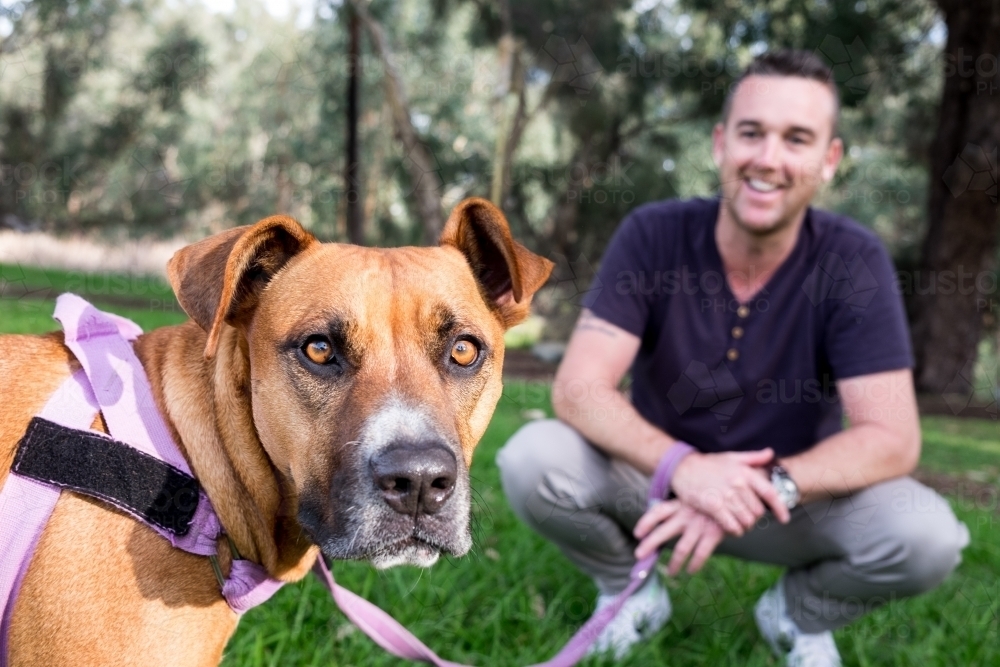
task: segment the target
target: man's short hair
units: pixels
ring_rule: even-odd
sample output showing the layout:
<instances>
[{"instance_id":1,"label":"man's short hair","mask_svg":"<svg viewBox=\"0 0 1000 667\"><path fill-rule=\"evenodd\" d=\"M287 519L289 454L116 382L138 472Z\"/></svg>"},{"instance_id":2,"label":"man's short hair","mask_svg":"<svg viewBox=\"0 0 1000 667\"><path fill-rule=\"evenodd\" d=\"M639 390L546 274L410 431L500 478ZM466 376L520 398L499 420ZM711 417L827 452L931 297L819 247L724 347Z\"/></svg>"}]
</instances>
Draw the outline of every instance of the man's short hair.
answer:
<instances>
[{"instance_id":1,"label":"man's short hair","mask_svg":"<svg viewBox=\"0 0 1000 667\"><path fill-rule=\"evenodd\" d=\"M837 137L838 131L840 104L839 93L832 70L818 57L811 51L795 49L783 49L759 55L739 76L730 87L724 102L722 113L722 122L727 122L735 92L744 79L751 76L776 76L799 77L817 81L827 86L834 98L834 119L831 137Z\"/></svg>"}]
</instances>

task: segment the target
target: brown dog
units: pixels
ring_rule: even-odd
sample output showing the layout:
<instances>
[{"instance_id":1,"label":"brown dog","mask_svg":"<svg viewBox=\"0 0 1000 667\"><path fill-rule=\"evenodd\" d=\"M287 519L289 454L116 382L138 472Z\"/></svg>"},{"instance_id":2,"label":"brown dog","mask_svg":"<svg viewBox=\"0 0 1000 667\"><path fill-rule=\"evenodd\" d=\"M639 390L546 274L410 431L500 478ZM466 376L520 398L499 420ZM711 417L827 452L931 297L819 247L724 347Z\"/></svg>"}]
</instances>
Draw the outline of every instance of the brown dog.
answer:
<instances>
[{"instance_id":1,"label":"brown dog","mask_svg":"<svg viewBox=\"0 0 1000 667\"><path fill-rule=\"evenodd\" d=\"M532 295L546 280L553 265L513 241L502 213L484 199L468 199L453 209L437 248L373 249L319 242L294 221L282 215L214 236L178 251L168 266L171 285L192 322L156 330L139 338L133 346L149 377L158 407L242 556L263 565L273 577L292 582L307 574L320 548L331 558L368 559L379 568L400 564L431 565L442 551L461 556L470 548L468 465L501 394L504 330L526 317ZM12 666L106 667L112 665L216 666L238 619L223 600L209 560L174 549L148 527L98 501L64 491L41 538L15 606L10 637ZM0 337L0 485L6 477L18 442L30 420L78 364L57 335ZM222 542L219 559L228 571L228 548Z\"/></svg>"}]
</instances>

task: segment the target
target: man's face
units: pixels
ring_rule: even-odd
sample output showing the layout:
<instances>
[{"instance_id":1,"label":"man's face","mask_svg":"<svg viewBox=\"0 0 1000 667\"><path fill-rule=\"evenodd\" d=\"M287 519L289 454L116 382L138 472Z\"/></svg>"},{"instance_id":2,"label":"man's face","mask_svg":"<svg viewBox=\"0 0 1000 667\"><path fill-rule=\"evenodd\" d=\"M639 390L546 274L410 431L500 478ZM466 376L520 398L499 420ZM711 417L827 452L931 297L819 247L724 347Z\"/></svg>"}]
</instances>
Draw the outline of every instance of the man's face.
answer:
<instances>
[{"instance_id":1,"label":"man's face","mask_svg":"<svg viewBox=\"0 0 1000 667\"><path fill-rule=\"evenodd\" d=\"M713 129L713 156L719 168L723 201L738 226L755 235L765 235L791 224L806 208L820 186L832 178L842 155L842 142L832 136L836 104L832 90L820 82L800 77L754 75L743 80L734 95L728 118Z\"/></svg>"}]
</instances>

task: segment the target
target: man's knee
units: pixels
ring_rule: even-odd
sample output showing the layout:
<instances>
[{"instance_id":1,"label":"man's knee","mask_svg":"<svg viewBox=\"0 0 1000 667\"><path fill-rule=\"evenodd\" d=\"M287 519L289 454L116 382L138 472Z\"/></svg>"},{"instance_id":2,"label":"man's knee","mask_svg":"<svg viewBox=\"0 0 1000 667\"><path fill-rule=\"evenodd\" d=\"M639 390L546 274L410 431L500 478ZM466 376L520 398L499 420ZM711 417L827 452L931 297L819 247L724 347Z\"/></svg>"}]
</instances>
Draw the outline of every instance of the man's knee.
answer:
<instances>
[{"instance_id":1,"label":"man's knee","mask_svg":"<svg viewBox=\"0 0 1000 667\"><path fill-rule=\"evenodd\" d=\"M559 464L565 457L568 449L577 449L589 445L578 432L560 420L554 419L543 419L529 422L516 432L497 453L496 461L502 475L513 474L520 474L526 471L537 472Z\"/></svg>"},{"instance_id":2,"label":"man's knee","mask_svg":"<svg viewBox=\"0 0 1000 667\"><path fill-rule=\"evenodd\" d=\"M927 592L941 584L961 562L961 552L969 542L968 528L949 511L924 518L918 527L913 527L905 534L900 537L901 544L905 544L908 555L907 576L913 594Z\"/></svg>"},{"instance_id":3,"label":"man's knee","mask_svg":"<svg viewBox=\"0 0 1000 667\"><path fill-rule=\"evenodd\" d=\"M595 453L582 451L592 447L575 430L559 420L549 419L530 422L517 431L497 453L496 460L505 493L511 506L520 517L532 525L538 524L548 515L551 508L563 499L572 503L576 501L574 497L586 491L578 482L580 461Z\"/></svg>"},{"instance_id":4,"label":"man's knee","mask_svg":"<svg viewBox=\"0 0 1000 667\"><path fill-rule=\"evenodd\" d=\"M935 502L925 504L925 508L895 515L896 520L883 527L885 536L875 551L872 565L884 575L886 570L894 572L895 588L899 595L915 595L935 589L961 563L961 553L969 540L968 528L955 517L946 500L923 486L921 491L935 495Z\"/></svg>"}]
</instances>

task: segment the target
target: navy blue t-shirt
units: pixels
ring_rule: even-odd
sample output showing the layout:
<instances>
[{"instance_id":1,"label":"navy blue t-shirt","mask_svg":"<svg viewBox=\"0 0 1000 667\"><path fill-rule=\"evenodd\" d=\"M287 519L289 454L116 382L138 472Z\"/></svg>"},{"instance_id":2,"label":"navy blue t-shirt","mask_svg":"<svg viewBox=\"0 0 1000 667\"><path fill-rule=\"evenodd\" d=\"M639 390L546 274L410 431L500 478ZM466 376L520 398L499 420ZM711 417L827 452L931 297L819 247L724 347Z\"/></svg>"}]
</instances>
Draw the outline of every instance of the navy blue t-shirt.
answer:
<instances>
[{"instance_id":1,"label":"navy blue t-shirt","mask_svg":"<svg viewBox=\"0 0 1000 667\"><path fill-rule=\"evenodd\" d=\"M642 338L632 369L632 402L640 414L657 427L705 452L735 451L772 447L780 457L800 452L841 429L842 409L835 385L836 380L913 366L913 362L903 305L895 286L892 262L876 235L848 217L809 208L793 250L761 290L746 304L738 303L729 289L714 234L720 204L718 199L655 202L630 212L613 236L585 304L597 316Z\"/></svg>"}]
</instances>

